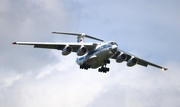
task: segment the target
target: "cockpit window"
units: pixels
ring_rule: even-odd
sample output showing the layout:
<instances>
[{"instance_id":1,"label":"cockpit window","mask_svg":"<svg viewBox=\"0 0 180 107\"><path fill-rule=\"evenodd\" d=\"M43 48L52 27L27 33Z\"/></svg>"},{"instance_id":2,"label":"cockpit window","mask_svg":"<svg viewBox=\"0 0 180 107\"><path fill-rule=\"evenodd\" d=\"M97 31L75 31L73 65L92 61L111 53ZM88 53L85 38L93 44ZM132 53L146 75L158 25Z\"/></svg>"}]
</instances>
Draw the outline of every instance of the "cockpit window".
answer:
<instances>
[{"instance_id":1,"label":"cockpit window","mask_svg":"<svg viewBox=\"0 0 180 107\"><path fill-rule=\"evenodd\" d=\"M107 43L114 45L117 45L117 43L112 41L110 42Z\"/></svg>"}]
</instances>

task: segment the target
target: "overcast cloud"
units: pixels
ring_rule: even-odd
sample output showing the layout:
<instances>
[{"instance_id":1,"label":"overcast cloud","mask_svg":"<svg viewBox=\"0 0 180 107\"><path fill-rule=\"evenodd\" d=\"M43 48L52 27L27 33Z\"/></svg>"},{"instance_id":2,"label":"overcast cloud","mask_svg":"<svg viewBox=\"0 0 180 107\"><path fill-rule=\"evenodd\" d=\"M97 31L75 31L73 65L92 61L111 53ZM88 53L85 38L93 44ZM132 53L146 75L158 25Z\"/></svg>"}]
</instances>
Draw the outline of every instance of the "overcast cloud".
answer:
<instances>
[{"instance_id":1,"label":"overcast cloud","mask_svg":"<svg viewBox=\"0 0 180 107\"><path fill-rule=\"evenodd\" d=\"M180 107L180 74L179 70L180 60L179 54L180 54L179 44L180 38L180 16L179 12L180 8L180 2L175 0L143 1L144 0L132 1L128 1L114 0L110 1L96 0L87 1L81 0L53 0L49 1L45 0L18 0L14 1L10 0L1 0L0 3L0 86L0 106L3 107L74 107L130 107L134 106L139 107ZM159 69L148 66L147 68L139 66L138 65L131 68L127 67L125 62L118 64L112 60L110 66L110 72L105 74L97 72L97 69L91 69L87 71L80 70L75 61L77 54L73 53L68 56L62 56L61 51L55 50L39 49L35 49L30 46L18 46L10 44L15 41L38 41L65 42L69 41L73 42L77 41L75 37L68 36L52 35L51 31L62 31L82 33L86 33L104 39L105 41L114 40L118 43L119 48L132 53L142 58L169 68L167 72L163 72ZM88 43L93 40L85 39Z\"/></svg>"}]
</instances>

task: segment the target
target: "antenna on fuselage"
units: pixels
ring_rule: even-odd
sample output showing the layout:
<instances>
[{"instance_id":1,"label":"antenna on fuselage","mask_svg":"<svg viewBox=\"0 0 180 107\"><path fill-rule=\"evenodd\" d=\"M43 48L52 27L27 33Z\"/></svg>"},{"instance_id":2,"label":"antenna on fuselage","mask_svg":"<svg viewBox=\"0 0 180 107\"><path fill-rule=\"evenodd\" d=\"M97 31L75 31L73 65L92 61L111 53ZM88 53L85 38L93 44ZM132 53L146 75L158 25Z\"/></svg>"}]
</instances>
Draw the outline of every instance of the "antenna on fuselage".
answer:
<instances>
[{"instance_id":1,"label":"antenna on fuselage","mask_svg":"<svg viewBox=\"0 0 180 107\"><path fill-rule=\"evenodd\" d=\"M96 40L103 42L104 42L104 40L96 38L92 36L87 35L84 33L80 34L76 33L72 33L60 32L51 32L55 34L59 34L72 35L77 36L77 42L79 42L79 43L84 41L84 37L85 37Z\"/></svg>"}]
</instances>

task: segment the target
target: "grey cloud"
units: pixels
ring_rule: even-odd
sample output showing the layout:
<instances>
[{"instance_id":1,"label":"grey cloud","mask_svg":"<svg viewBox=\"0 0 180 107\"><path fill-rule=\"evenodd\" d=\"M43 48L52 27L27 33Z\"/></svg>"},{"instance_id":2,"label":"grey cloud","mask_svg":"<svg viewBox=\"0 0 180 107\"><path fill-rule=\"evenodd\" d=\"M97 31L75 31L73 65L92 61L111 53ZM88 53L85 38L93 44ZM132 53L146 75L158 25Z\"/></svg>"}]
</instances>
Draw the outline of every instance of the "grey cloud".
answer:
<instances>
[{"instance_id":1,"label":"grey cloud","mask_svg":"<svg viewBox=\"0 0 180 107\"><path fill-rule=\"evenodd\" d=\"M93 102L88 105L88 107L95 107L102 106L107 107L112 106L116 107L123 106L129 107L133 106L144 107L144 106L151 107L170 107L168 106L178 107L179 105L180 96L179 79L178 64L180 63L176 62L170 62L166 65L168 65L170 69L168 72L158 72L154 70L150 69L145 69L147 70L140 68L141 69L136 68L132 70L130 69L123 69L115 68L119 70L113 71L115 72L119 71L119 73L113 73L117 75L114 76L116 77L111 77L110 81L113 78L113 83L116 83L110 87L105 91L100 93L98 97L95 98Z\"/></svg>"},{"instance_id":2,"label":"grey cloud","mask_svg":"<svg viewBox=\"0 0 180 107\"><path fill-rule=\"evenodd\" d=\"M146 106L158 106L167 107L170 105L174 107L178 107L180 89L176 86L179 86L179 82L178 74L179 76L178 68L179 62L170 62L170 64L166 64L171 68L168 72L162 72L153 68L144 68L138 66L134 68L127 68L124 64L119 64L119 66L111 66L111 71L107 74L98 73L96 70L91 70L87 71L79 70L78 66L74 65L73 62L69 63L69 59L74 58L76 55L70 55L68 59L67 57L62 58L64 62L60 62L49 67L47 66L43 69L38 72L40 73L49 71L52 72L37 79L33 73L27 73L22 76L17 80L9 87L1 90L1 94L2 94L7 98L0 101L0 103L4 104L7 106L14 105L15 107L21 106L19 105L28 107L36 105L48 107L49 106L70 106L75 107L80 106L84 107L85 106L90 107L95 106L106 106L104 107L113 106L131 106L136 105L141 107ZM11 102L11 104L4 103L6 102ZM114 61L112 64L116 65ZM44 101L46 103L40 103Z\"/></svg>"},{"instance_id":3,"label":"grey cloud","mask_svg":"<svg viewBox=\"0 0 180 107\"><path fill-rule=\"evenodd\" d=\"M54 62L56 59L49 51L34 49L32 47L28 46L16 46L11 44L12 42L17 41L53 41L53 36L51 33L52 31L62 29L66 29L67 18L68 16L61 2L51 1L53 2L49 3L45 1L30 1L32 2L26 1L6 1L6 5L9 5L5 12L1 12L1 16L0 20L1 24L1 44L0 49L1 47L1 53L0 57L1 59L0 64L4 69L9 68L15 69L19 71L30 70L34 70L34 68L40 68L46 65L50 62ZM52 7L55 3L56 7ZM1 1L1 2L5 2L5 1Z\"/></svg>"},{"instance_id":4,"label":"grey cloud","mask_svg":"<svg viewBox=\"0 0 180 107\"><path fill-rule=\"evenodd\" d=\"M178 56L180 51L178 49L179 32L178 29L179 14L177 14L178 6L178 2L173 1L169 2L144 2L146 1L136 2L112 1L111 2L99 1L83 1L79 0L67 1L63 1L53 0L49 2L45 0L27 1L12 1L0 0L0 24L1 28L0 41L0 60L0 105L3 107L28 107L37 106L50 107L48 106L59 107L61 106L66 107L74 107L119 106L152 106L165 107L170 106L179 107L179 96L180 90L179 85L179 71L178 73L179 60ZM34 49L30 46L20 46L12 45L11 42L15 41L64 41L72 40L68 36L64 37L62 36L60 40L58 36L50 35L53 30L85 32L94 36L97 36L106 40L115 40L119 44L119 48L131 52L146 59L165 66L170 69L164 73L157 69L150 67L146 68L138 66L132 68L128 68L125 63L117 64L113 60L109 66L112 70L106 74L99 73L94 69L86 71L80 69L74 62L76 55L75 53L65 57L61 55L61 52L54 50Z\"/></svg>"},{"instance_id":5,"label":"grey cloud","mask_svg":"<svg viewBox=\"0 0 180 107\"><path fill-rule=\"evenodd\" d=\"M73 107L82 106L82 107L89 103L89 101L92 101L95 96L96 96L106 83L106 82L102 80L106 80L107 76L91 70L88 72L84 72L77 67L74 63L70 63L68 58L63 58L64 62L60 62L51 66L55 69L53 69L46 67L40 71L38 72L44 72L48 71L53 72L48 75L44 75L44 76L40 78L36 78L36 76L34 76L32 72L24 74L22 77L15 81L12 85L7 88L2 88L0 94L4 96L0 102L0 104L4 105L5 106L9 106L14 105L15 107L22 106L29 107L37 105L46 107L51 106L57 107L60 106L69 106ZM75 57L75 55L71 55L70 58ZM70 66L65 66L67 65L68 62ZM12 102L10 103L5 103L7 102ZM92 79L87 79L90 78Z\"/></svg>"}]
</instances>

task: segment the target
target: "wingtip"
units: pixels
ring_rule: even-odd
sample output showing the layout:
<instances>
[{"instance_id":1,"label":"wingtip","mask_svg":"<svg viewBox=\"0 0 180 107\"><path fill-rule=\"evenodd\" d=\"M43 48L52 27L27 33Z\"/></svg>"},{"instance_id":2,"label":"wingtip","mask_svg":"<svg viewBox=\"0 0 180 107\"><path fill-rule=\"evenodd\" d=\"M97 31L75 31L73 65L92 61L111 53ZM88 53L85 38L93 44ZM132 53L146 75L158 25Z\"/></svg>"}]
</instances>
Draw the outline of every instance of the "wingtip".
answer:
<instances>
[{"instance_id":1,"label":"wingtip","mask_svg":"<svg viewBox=\"0 0 180 107\"><path fill-rule=\"evenodd\" d=\"M168 68L162 68L163 72L164 71L168 70Z\"/></svg>"},{"instance_id":2,"label":"wingtip","mask_svg":"<svg viewBox=\"0 0 180 107\"><path fill-rule=\"evenodd\" d=\"M17 42L13 42L12 44L17 44Z\"/></svg>"}]
</instances>

